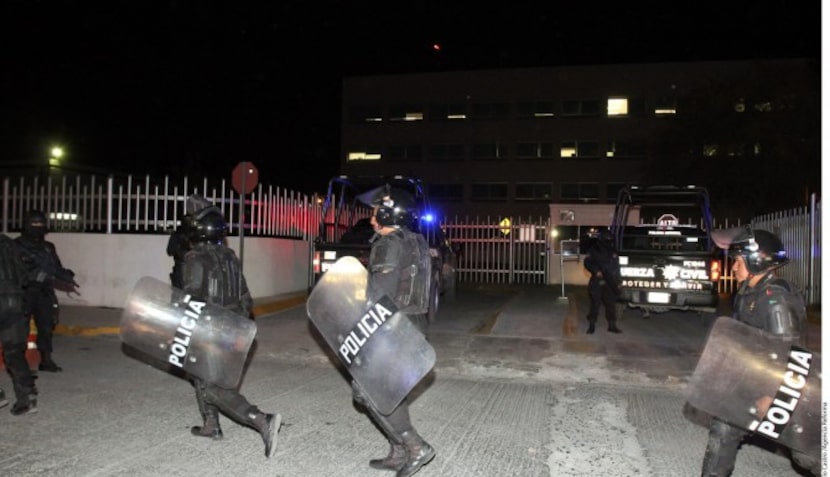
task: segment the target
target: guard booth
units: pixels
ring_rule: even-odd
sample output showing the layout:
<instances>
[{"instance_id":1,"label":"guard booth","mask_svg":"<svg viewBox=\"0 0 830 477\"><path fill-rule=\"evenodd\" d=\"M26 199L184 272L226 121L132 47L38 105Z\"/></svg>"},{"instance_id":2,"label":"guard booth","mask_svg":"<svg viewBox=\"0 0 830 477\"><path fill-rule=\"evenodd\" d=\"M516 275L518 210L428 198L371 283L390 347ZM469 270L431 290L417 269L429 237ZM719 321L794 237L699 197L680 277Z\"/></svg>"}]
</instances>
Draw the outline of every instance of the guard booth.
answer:
<instances>
[{"instance_id":1,"label":"guard booth","mask_svg":"<svg viewBox=\"0 0 830 477\"><path fill-rule=\"evenodd\" d=\"M610 226L614 214L615 204L555 204L550 204L551 242L554 246L549 256L549 284L561 286L563 291L565 284L587 286L589 275L584 269L583 263L585 252L582 247L583 239L588 235ZM639 222L639 209L637 205L629 215L629 221Z\"/></svg>"}]
</instances>

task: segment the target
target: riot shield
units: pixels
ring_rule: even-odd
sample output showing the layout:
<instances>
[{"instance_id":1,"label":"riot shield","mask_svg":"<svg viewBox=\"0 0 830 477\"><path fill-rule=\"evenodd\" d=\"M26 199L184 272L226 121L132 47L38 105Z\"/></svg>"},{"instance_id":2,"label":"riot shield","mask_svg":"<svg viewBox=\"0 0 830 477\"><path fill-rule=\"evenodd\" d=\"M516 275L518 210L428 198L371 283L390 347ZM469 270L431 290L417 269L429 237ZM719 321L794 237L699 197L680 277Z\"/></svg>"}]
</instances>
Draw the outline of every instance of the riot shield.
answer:
<instances>
[{"instance_id":1,"label":"riot shield","mask_svg":"<svg viewBox=\"0 0 830 477\"><path fill-rule=\"evenodd\" d=\"M425 377L435 364L435 352L424 336L411 322L408 316L398 311L392 300L385 296L373 303L369 302L366 296L368 275L366 270L356 258L347 256L340 259L324 274L311 293L307 301L307 312L312 322L353 378L360 385L375 408L384 415L390 414L416 385Z\"/></svg>"},{"instance_id":2,"label":"riot shield","mask_svg":"<svg viewBox=\"0 0 830 477\"><path fill-rule=\"evenodd\" d=\"M821 398L821 355L785 342L778 337L728 317L719 317L713 325L701 356L687 388L687 397L689 404L730 424L766 437L785 446L812 456L819 457L821 436L820 426Z\"/></svg>"},{"instance_id":3,"label":"riot shield","mask_svg":"<svg viewBox=\"0 0 830 477\"><path fill-rule=\"evenodd\" d=\"M165 371L180 371L225 388L236 388L239 384L247 357L256 333L256 325L254 321L218 306L195 300L180 290L152 277L143 277L137 283L128 298L121 317L120 336L122 341L147 356L153 365Z\"/></svg>"}]
</instances>

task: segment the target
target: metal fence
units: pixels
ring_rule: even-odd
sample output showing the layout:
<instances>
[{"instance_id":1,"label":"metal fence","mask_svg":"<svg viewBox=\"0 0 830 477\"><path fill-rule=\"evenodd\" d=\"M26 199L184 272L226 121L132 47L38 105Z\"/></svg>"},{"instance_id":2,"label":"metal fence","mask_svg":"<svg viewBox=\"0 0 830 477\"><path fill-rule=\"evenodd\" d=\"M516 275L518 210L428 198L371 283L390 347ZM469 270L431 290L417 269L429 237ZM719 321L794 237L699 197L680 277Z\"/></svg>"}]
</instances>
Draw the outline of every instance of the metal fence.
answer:
<instances>
[{"instance_id":1,"label":"metal fence","mask_svg":"<svg viewBox=\"0 0 830 477\"><path fill-rule=\"evenodd\" d=\"M243 199L225 180L211 181L206 178L198 181L144 178L78 175L74 177L63 176L4 178L2 186L2 232L19 231L26 211L35 208L44 211L49 219L50 230L58 232L125 233L168 233L179 225L185 212L185 200L191 194L203 195L221 208L228 220L231 235L248 235L313 240L319 231L322 209L316 198L279 187L260 185ZM441 221L449 240L459 249L458 277L461 282L520 284L548 284L552 229L550 217L526 218L457 218ZM751 226L775 232L781 238L790 254L792 263L780 270L780 275L792 281L804 291L808 304L820 304L821 268L821 234L820 205L813 194L809 206L757 217L751 221ZM721 293L732 293L737 286L725 254L722 263L724 272L719 283ZM741 226L740 221L719 220L715 228ZM355 213L347 216L358 218L366 214Z\"/></svg>"},{"instance_id":2,"label":"metal fence","mask_svg":"<svg viewBox=\"0 0 830 477\"><path fill-rule=\"evenodd\" d=\"M57 232L132 233L168 233L179 225L184 214L187 196L199 193L221 208L228 220L231 235L239 234L241 225L243 234L301 239L308 240L315 235L321 212L315 198L278 187L260 185L243 199L225 180L213 182L206 178L199 182L184 179L178 184L167 177L157 180L147 176L141 179L78 175L74 177L23 177L13 180L7 177L3 179L2 220L4 233L20 230L26 210L37 209L44 211L49 219L50 230Z\"/></svg>"},{"instance_id":3,"label":"metal fence","mask_svg":"<svg viewBox=\"0 0 830 477\"><path fill-rule=\"evenodd\" d=\"M550 219L541 217L534 219L475 218L462 220L457 217L451 221L441 223L448 238L458 251L458 263L457 272L460 281L480 283L530 284L547 284L549 275L549 243Z\"/></svg>"},{"instance_id":4,"label":"metal fence","mask_svg":"<svg viewBox=\"0 0 830 477\"><path fill-rule=\"evenodd\" d=\"M808 304L820 304L821 284L821 205L813 194L808 206L778 212L757 217L752 220L753 228L763 229L774 233L779 236L790 256L790 263L778 271L778 275L789 280L803 289Z\"/></svg>"}]
</instances>

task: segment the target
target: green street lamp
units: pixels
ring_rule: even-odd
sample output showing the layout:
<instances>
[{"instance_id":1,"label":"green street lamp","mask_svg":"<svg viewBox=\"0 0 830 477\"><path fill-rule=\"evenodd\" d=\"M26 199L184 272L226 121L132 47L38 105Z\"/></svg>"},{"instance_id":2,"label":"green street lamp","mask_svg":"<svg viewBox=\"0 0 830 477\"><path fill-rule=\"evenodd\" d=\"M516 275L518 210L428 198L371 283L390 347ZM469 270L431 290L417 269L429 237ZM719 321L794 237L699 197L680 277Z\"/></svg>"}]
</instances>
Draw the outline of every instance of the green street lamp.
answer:
<instances>
[{"instance_id":1,"label":"green street lamp","mask_svg":"<svg viewBox=\"0 0 830 477\"><path fill-rule=\"evenodd\" d=\"M51 149L51 155L49 159L49 165L56 167L60 166L60 159L64 154L63 148L56 146Z\"/></svg>"}]
</instances>

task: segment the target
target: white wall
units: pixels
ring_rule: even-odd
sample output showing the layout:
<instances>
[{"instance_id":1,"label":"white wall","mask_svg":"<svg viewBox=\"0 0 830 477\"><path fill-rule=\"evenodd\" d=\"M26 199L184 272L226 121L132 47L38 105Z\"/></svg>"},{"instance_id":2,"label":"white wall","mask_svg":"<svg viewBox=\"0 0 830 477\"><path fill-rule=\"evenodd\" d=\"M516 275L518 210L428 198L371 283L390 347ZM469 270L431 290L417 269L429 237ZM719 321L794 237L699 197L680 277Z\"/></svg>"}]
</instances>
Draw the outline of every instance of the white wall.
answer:
<instances>
[{"instance_id":1,"label":"white wall","mask_svg":"<svg viewBox=\"0 0 830 477\"><path fill-rule=\"evenodd\" d=\"M168 283L173 260L166 255L167 235L100 234L86 233L53 233L47 235L47 239L53 242L64 266L75 271L75 280L79 283L81 296L58 293L59 303L122 308L134 285L141 277L150 276ZM249 287L254 298L297 292L306 292L308 284L309 243L300 240L254 237L245 237L243 244L243 270ZM239 237L230 237L227 244L239 254Z\"/></svg>"}]
</instances>

